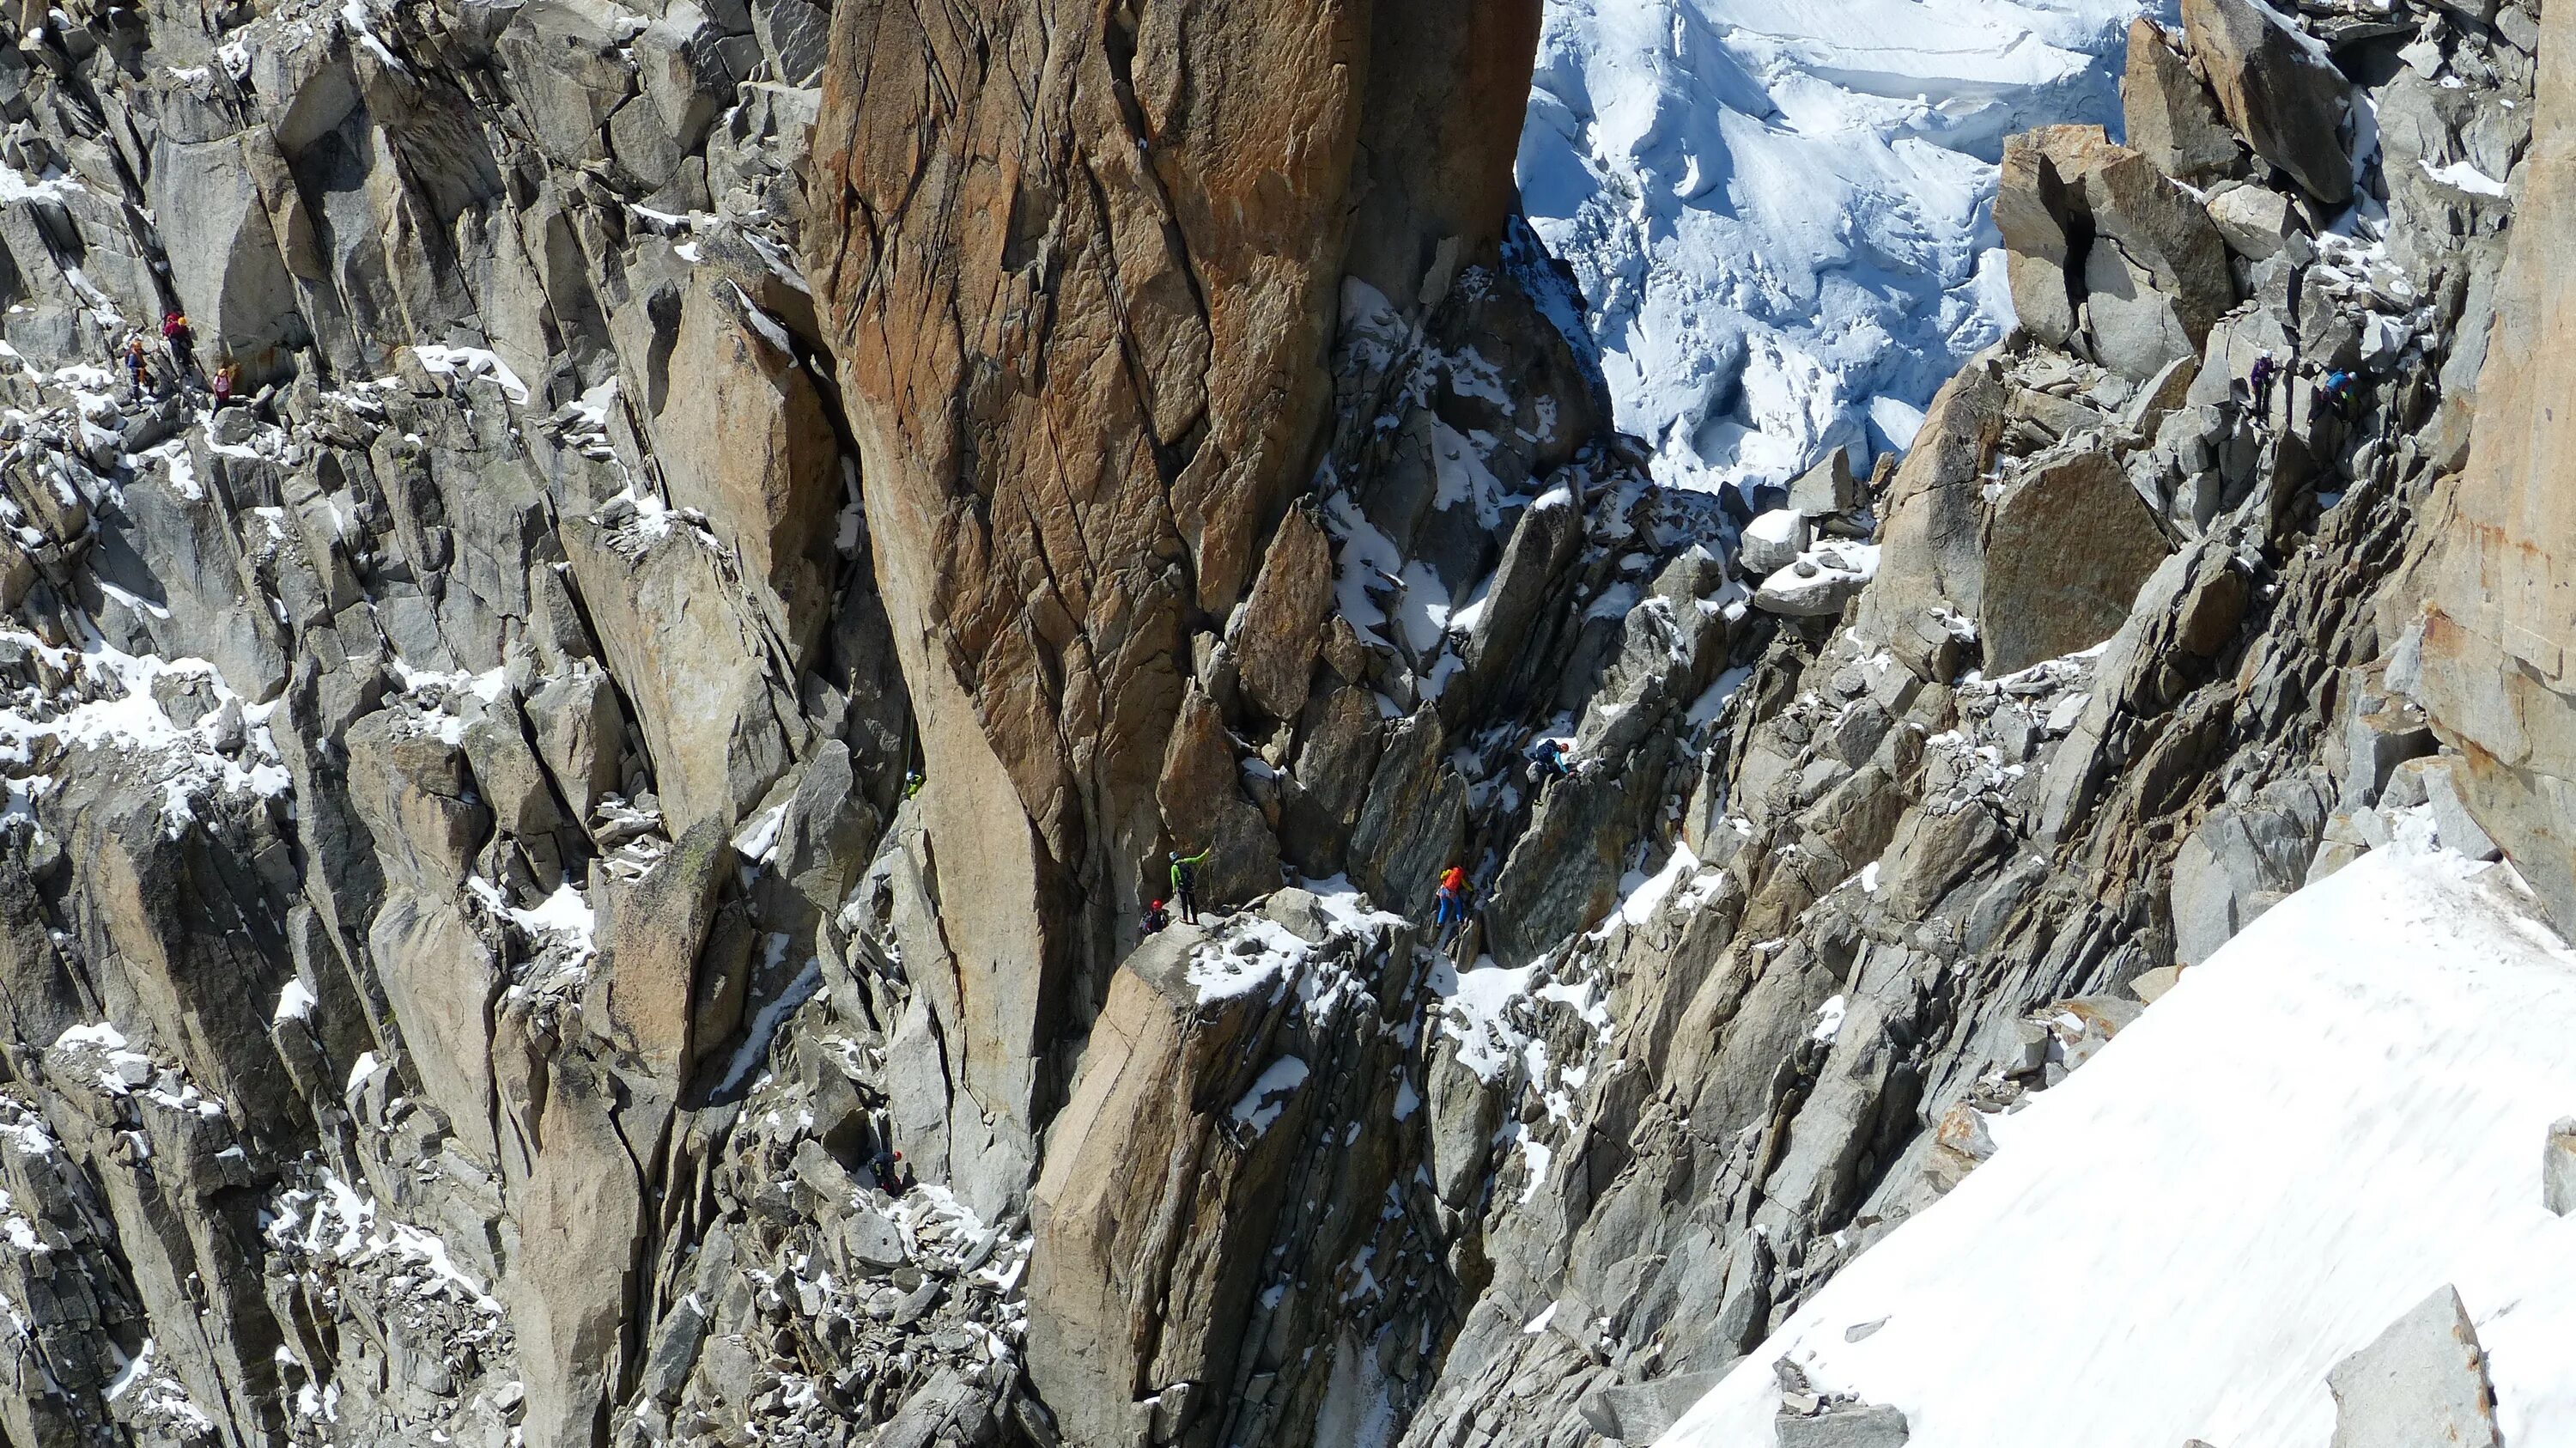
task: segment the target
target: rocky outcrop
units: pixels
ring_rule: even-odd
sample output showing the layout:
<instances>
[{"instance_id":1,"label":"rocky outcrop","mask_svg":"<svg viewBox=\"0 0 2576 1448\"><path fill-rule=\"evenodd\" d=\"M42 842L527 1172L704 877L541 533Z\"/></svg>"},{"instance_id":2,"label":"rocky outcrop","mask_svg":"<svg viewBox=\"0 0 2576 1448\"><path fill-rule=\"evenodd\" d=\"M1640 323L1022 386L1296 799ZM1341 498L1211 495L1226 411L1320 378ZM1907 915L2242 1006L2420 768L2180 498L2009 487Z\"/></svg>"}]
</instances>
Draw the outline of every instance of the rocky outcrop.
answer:
<instances>
[{"instance_id":1,"label":"rocky outcrop","mask_svg":"<svg viewBox=\"0 0 2576 1448\"><path fill-rule=\"evenodd\" d=\"M2389 1325L2380 1336L2336 1365L2329 1378L2336 1404L2335 1448L2369 1448L2373 1445L2429 1441L2489 1448L2500 1442L2493 1390L2477 1335L2456 1290L2446 1285Z\"/></svg>"},{"instance_id":2,"label":"rocky outcrop","mask_svg":"<svg viewBox=\"0 0 2576 1448\"><path fill-rule=\"evenodd\" d=\"M2352 197L2354 177L2344 135L2351 106L2351 86L2320 40L2262 0L2186 0L2183 10L2185 44L2209 84L2226 119L2253 154L2279 168L2316 200L2334 205Z\"/></svg>"},{"instance_id":3,"label":"rocky outcrop","mask_svg":"<svg viewBox=\"0 0 2576 1448\"><path fill-rule=\"evenodd\" d=\"M2238 299L2221 235L2202 205L2141 152L2110 143L2098 127L2053 127L2008 141L1996 215L2005 242L2015 305L2023 326L2042 342L2061 346L2080 335L2090 357L2136 381L2148 380L2169 363L2195 355L2218 317Z\"/></svg>"},{"instance_id":4,"label":"rocky outcrop","mask_svg":"<svg viewBox=\"0 0 2576 1448\"><path fill-rule=\"evenodd\" d=\"M2130 23L2121 91L2125 143L2141 152L2161 174L2198 185L2243 170L2246 151L2201 77L2176 43L2177 37L2143 15Z\"/></svg>"},{"instance_id":5,"label":"rocky outcrop","mask_svg":"<svg viewBox=\"0 0 2576 1448\"><path fill-rule=\"evenodd\" d=\"M2182 35L2132 30L2128 145L2062 126L2011 141L1998 217L2024 322L1941 390L1901 465L1821 460L1767 504L1656 487L1647 447L1613 432L1577 298L1514 210L1510 167L1538 16L1529 2L1088 8L530 3L72 7L0 48L3 153L0 534L0 940L0 1279L11 1442L966 1445L1641 1442L1852 1256L1992 1154L1986 1119L2063 1080L2186 968L2296 885L2410 830L2548 872L2529 806L2549 765L2478 734L2502 717L2546 740L2543 687L2494 704L2464 640L2524 647L2466 601L2518 533L2516 453L2485 418L2543 397L2523 374L2482 381L2487 318L2545 331L2544 248L2498 281L2538 39L2523 8L2398 33L2193 5ZM2337 216L2315 125L2278 106L2365 85L2382 147L2360 182L2387 218ZM96 364L169 307L245 385L228 407L158 347L140 388ZM1897 1441L1903 1408L1785 1383L1781 1441ZM1173 853L1200 851L1200 921L1142 933ZM1454 864L1476 908L1443 939L1430 897Z\"/></svg>"}]
</instances>

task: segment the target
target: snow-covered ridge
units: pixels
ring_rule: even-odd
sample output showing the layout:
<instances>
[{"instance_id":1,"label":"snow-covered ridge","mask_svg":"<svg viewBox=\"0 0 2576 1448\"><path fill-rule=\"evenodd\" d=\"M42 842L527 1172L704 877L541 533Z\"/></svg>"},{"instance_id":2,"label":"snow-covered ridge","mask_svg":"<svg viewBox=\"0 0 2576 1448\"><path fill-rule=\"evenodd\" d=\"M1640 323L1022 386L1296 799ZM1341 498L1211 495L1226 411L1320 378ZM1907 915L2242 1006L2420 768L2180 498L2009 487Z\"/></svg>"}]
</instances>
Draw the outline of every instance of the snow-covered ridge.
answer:
<instances>
[{"instance_id":1,"label":"snow-covered ridge","mask_svg":"<svg viewBox=\"0 0 2576 1448\"><path fill-rule=\"evenodd\" d=\"M2486 1354L2503 1441L2529 1447L2576 1442L2576 1224L2544 1209L2542 1157L2551 1123L2576 1109L2576 956L2548 932L2508 871L2449 854L2386 848L2293 895L2196 968L2074 1075L2017 1114L1986 1118L1999 1151L1946 1196L1847 1267L1665 1435L1667 1448L1724 1448L1770 1441L1783 1394L1772 1365L1786 1358L1819 1393L1848 1394L1904 1413L1914 1448L2170 1445L2194 1438L2235 1448L2313 1448L2335 1434L2328 1371L2445 1283L2456 1287Z\"/></svg>"},{"instance_id":2,"label":"snow-covered ridge","mask_svg":"<svg viewBox=\"0 0 2576 1448\"><path fill-rule=\"evenodd\" d=\"M2003 137L2054 121L2118 124L2117 75L2127 22L2142 10L2171 11L2135 0L1550 0L1518 165L1524 207L1541 238L1580 278L1621 427L1655 443L1658 479L1685 487L1786 480L1837 445L1852 448L1856 468L1909 441L1924 403L1965 357L2002 334L2012 319L1989 209Z\"/></svg>"}]
</instances>

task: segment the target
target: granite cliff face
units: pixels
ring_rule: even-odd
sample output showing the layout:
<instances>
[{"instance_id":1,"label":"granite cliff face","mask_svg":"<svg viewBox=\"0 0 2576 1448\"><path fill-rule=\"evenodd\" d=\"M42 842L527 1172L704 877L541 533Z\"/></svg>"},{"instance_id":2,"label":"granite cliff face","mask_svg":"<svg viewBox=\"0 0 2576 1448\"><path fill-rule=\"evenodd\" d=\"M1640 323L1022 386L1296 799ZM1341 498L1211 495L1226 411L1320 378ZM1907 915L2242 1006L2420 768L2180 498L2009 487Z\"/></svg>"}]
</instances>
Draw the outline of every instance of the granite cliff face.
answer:
<instances>
[{"instance_id":1,"label":"granite cliff face","mask_svg":"<svg viewBox=\"0 0 2576 1448\"><path fill-rule=\"evenodd\" d=\"M21 1444L1570 1444L1646 1441L1844 1262L1976 1167L1988 1113L2052 1084L2281 893L2383 841L2408 806L2564 894L2550 560L2548 369L2517 360L2554 326L2546 236L2569 99L2533 78L2570 23L2528 4L2288 14L2217 0L2130 33L2127 136L2056 126L2011 141L1997 213L2024 326L1947 386L1903 461L1858 478L1837 458L1755 499L1656 488L1643 446L1614 432L1574 291L1516 213L1511 168L1539 16L1528 0L1090 5L352 3L64 8L0 47L2 733L0 1440ZM1204 850L1201 922L1141 933L1171 853ZM1445 948L1428 928L1434 879L1457 863L1481 908ZM913 1187L880 1191L871 1162L897 1150Z\"/></svg>"},{"instance_id":2,"label":"granite cliff face","mask_svg":"<svg viewBox=\"0 0 2576 1448\"><path fill-rule=\"evenodd\" d=\"M2409 662L2436 727L2465 757L2461 788L2467 807L2541 893L2561 929L2576 928L2576 840L2569 835L2570 780L2576 778L2565 650L2576 629L2569 599L2571 522L2558 478L2564 452L2557 411L2571 407L2571 381L2561 341L2565 282L2558 249L2566 233L2576 142L2568 129L2576 100L2563 73L2543 71L2531 150L2515 203L2529 224L2519 228L2493 302L2497 319L2465 469L2441 494L2440 544L2424 567L2422 616L2409 622ZM2564 34L2564 20L2552 19L2548 35Z\"/></svg>"}]
</instances>

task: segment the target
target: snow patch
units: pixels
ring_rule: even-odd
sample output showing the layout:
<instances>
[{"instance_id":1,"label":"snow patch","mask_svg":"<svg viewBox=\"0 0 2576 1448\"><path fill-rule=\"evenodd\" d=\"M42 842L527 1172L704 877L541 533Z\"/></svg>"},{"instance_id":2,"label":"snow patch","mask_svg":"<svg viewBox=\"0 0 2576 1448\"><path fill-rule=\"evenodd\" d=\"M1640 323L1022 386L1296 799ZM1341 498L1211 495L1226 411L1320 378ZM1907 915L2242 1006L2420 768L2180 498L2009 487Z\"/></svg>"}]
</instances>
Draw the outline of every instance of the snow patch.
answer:
<instances>
[{"instance_id":1,"label":"snow patch","mask_svg":"<svg viewBox=\"0 0 2576 1448\"><path fill-rule=\"evenodd\" d=\"M2487 1353L2505 1442L2576 1442L2576 1234L2541 1206L2540 1159L2546 1130L2576 1099L2576 957L2547 932L2528 898L2458 855L2375 851L2271 909L2103 1047L2081 1071L1992 1125L1999 1151L1951 1192L1845 1268L1666 1434L1664 1448L1722 1448L1769 1441L1780 1395L1771 1364L1787 1356L1819 1386L1900 1408L1923 1448L2057 1448L2070 1443L2323 1444L2335 1431L2327 1371L2444 1283L2458 1287ZM1845 1329L1882 1318L1884 1326L1852 1343Z\"/></svg>"},{"instance_id":2,"label":"snow patch","mask_svg":"<svg viewBox=\"0 0 2576 1448\"><path fill-rule=\"evenodd\" d=\"M1263 1073L1230 1110L1229 1118L1235 1126L1256 1136L1265 1132L1284 1111L1289 1100L1308 1078L1309 1068L1302 1058L1284 1055L1270 1064Z\"/></svg>"}]
</instances>

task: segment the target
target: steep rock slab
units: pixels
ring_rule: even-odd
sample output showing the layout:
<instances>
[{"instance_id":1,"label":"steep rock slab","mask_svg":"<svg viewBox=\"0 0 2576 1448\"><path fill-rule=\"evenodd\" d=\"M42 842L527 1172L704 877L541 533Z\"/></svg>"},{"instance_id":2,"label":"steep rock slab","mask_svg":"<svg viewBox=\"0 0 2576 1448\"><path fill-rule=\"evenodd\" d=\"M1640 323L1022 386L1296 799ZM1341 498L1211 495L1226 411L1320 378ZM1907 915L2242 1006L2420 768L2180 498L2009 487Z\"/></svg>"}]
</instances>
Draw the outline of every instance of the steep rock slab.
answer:
<instances>
[{"instance_id":1,"label":"steep rock slab","mask_svg":"<svg viewBox=\"0 0 2576 1448\"><path fill-rule=\"evenodd\" d=\"M2159 171L2178 179L2197 182L2238 171L2245 151L2227 125L2212 94L2173 45L2169 32L2152 20L2142 17L2131 22L2121 89L2126 143L2146 155Z\"/></svg>"},{"instance_id":2,"label":"steep rock slab","mask_svg":"<svg viewBox=\"0 0 2576 1448\"><path fill-rule=\"evenodd\" d=\"M2576 278L2566 257L2571 224L2576 224L2576 78L2556 66L2541 68L2534 139L2523 164L2523 193L2495 303L2495 322L2479 384L2469 465L2451 491L2427 569L2419 694L2440 733L2468 756L2454 777L2473 816L2541 894L2562 930L2576 922L2576 691L2564 645L2576 634L2576 497L2565 484L2571 442L2576 442L2576 362L2569 356L2570 317L2576 317ZM2544 43L2560 53L2576 41L2576 15L2562 9L2545 19Z\"/></svg>"},{"instance_id":3,"label":"steep rock slab","mask_svg":"<svg viewBox=\"0 0 2576 1448\"><path fill-rule=\"evenodd\" d=\"M1983 587L1982 480L1998 446L2005 390L1995 359L1983 355L1961 370L1935 397L1913 447L1899 467L1884 504L1880 571L1860 601L1859 629L1884 641L1919 675L1932 676L1934 652L1947 637L1945 617L1974 614Z\"/></svg>"},{"instance_id":4,"label":"steep rock slab","mask_svg":"<svg viewBox=\"0 0 2576 1448\"><path fill-rule=\"evenodd\" d=\"M1274 896L1265 919L1236 922L1220 937L1179 925L1147 941L1117 974L1033 1197L1028 1369L1069 1443L1338 1441L1317 1436L1342 1369L1308 1346L1365 1337L1380 1290L1366 1263L1395 1274L1410 1228L1382 1208L1414 1145L1394 1069L1411 1033L1394 1010L1417 966L1412 931L1384 915L1355 929L1329 920L1315 897L1291 888ZM1383 1243L1338 1295L1328 1285L1362 1241ZM1428 1351L1410 1338L1387 1351Z\"/></svg>"},{"instance_id":5,"label":"steep rock slab","mask_svg":"<svg viewBox=\"0 0 2576 1448\"><path fill-rule=\"evenodd\" d=\"M732 281L699 279L687 293L670 359L673 385L655 427L674 504L702 508L723 541L737 551L746 572L775 599L772 624L801 659L827 622L834 572L834 520L843 496L837 445L819 393L796 358L787 332Z\"/></svg>"},{"instance_id":6,"label":"steep rock slab","mask_svg":"<svg viewBox=\"0 0 2576 1448\"><path fill-rule=\"evenodd\" d=\"M1981 610L1988 672L2011 673L2108 639L2127 618L2140 586L2167 555L2164 537L2108 452L2088 451L2034 472L1998 500L1989 529Z\"/></svg>"},{"instance_id":7,"label":"steep rock slab","mask_svg":"<svg viewBox=\"0 0 2576 1448\"><path fill-rule=\"evenodd\" d=\"M1184 684L1188 635L1222 619L1244 594L1289 494L1306 480L1330 388L1323 365L1346 263L1388 297L1429 300L1500 237L1538 13L1529 0L1459 0L1409 7L1303 0L1295 5L970 7L933 16L881 2L838 6L816 140L807 262L860 453L880 584L919 717L928 785L921 796L964 1005L963 1074L987 1109L1032 1125L1059 1094L1041 1060L1090 1009L1165 832L1154 794Z\"/></svg>"},{"instance_id":8,"label":"steep rock slab","mask_svg":"<svg viewBox=\"0 0 2576 1448\"><path fill-rule=\"evenodd\" d=\"M2227 120L2261 158L2278 166L2318 200L2337 205L2352 197L2351 162L2341 135L2351 106L2351 88L2322 45L2259 0L2185 0L2182 10L2187 48L2203 67Z\"/></svg>"}]
</instances>

